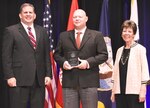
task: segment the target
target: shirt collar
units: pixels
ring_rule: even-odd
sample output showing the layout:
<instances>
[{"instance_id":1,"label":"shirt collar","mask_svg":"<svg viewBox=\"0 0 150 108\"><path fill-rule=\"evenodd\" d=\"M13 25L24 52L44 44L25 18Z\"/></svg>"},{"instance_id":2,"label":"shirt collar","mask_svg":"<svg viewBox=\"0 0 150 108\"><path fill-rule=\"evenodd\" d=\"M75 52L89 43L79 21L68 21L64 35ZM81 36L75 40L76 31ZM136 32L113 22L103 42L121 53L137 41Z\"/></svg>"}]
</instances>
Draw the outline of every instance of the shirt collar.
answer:
<instances>
[{"instance_id":1,"label":"shirt collar","mask_svg":"<svg viewBox=\"0 0 150 108\"><path fill-rule=\"evenodd\" d=\"M21 23L26 30L28 28L26 27L30 27L29 26L25 24L22 22ZM34 28L33 25L33 24L30 26L32 30Z\"/></svg>"},{"instance_id":2,"label":"shirt collar","mask_svg":"<svg viewBox=\"0 0 150 108\"><path fill-rule=\"evenodd\" d=\"M80 33L84 34L87 27L85 27L81 30L80 31L75 29L75 34L78 32L82 32Z\"/></svg>"}]
</instances>

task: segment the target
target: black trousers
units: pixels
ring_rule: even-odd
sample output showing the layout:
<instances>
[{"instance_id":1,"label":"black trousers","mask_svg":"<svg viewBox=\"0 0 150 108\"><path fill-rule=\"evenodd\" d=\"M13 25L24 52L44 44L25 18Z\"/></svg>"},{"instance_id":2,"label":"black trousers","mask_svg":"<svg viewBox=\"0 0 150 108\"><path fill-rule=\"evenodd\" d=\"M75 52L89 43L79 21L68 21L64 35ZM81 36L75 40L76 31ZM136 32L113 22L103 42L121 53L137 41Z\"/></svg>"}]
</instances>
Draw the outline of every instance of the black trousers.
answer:
<instances>
[{"instance_id":1,"label":"black trousers","mask_svg":"<svg viewBox=\"0 0 150 108\"><path fill-rule=\"evenodd\" d=\"M9 87L9 102L10 100L9 108L44 108L45 92L45 87L43 86L44 87L39 86L37 80L36 80L32 86L25 86Z\"/></svg>"},{"instance_id":2,"label":"black trousers","mask_svg":"<svg viewBox=\"0 0 150 108\"><path fill-rule=\"evenodd\" d=\"M116 108L144 108L144 102L139 102L139 95L131 94L116 94L115 96L116 104Z\"/></svg>"}]
</instances>

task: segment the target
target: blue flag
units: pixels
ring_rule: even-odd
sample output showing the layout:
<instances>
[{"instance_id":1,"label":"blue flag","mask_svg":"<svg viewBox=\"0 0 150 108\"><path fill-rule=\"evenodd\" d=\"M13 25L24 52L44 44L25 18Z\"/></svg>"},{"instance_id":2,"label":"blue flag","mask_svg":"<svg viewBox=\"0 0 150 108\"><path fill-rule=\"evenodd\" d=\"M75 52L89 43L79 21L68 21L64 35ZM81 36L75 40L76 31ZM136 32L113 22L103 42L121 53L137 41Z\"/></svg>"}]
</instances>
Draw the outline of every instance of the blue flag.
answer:
<instances>
[{"instance_id":1,"label":"blue flag","mask_svg":"<svg viewBox=\"0 0 150 108\"><path fill-rule=\"evenodd\" d=\"M108 4L109 0L103 0L102 8L101 13L100 22L99 26L100 24L99 29L104 35L105 36L109 36L110 35L109 24L109 17Z\"/></svg>"},{"instance_id":2,"label":"blue flag","mask_svg":"<svg viewBox=\"0 0 150 108\"><path fill-rule=\"evenodd\" d=\"M105 108L112 108L112 103L110 99L112 86L111 79L112 72L113 66L112 47L111 49L111 39L108 37L110 36L109 15L108 4L109 0L103 0L102 8L101 13L100 20L99 29L105 37L104 38L107 48L108 54L108 60L104 63L99 65L100 70L99 74L100 72L100 88L98 90L98 97L99 101L100 101L104 104ZM110 76L108 77L102 78L101 76ZM114 108L114 104L113 107Z\"/></svg>"}]
</instances>

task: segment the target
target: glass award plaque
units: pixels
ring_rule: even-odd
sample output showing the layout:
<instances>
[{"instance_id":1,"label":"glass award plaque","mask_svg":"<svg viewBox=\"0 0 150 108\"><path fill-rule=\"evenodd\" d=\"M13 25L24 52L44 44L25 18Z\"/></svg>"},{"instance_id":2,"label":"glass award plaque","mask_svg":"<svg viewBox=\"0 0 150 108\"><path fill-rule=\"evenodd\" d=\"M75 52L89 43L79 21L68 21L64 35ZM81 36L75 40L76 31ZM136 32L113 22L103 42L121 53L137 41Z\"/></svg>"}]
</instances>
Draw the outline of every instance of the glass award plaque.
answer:
<instances>
[{"instance_id":1,"label":"glass award plaque","mask_svg":"<svg viewBox=\"0 0 150 108\"><path fill-rule=\"evenodd\" d=\"M70 65L73 66L77 66L79 64L78 57L78 51L69 51L71 52L67 52L67 59Z\"/></svg>"}]
</instances>

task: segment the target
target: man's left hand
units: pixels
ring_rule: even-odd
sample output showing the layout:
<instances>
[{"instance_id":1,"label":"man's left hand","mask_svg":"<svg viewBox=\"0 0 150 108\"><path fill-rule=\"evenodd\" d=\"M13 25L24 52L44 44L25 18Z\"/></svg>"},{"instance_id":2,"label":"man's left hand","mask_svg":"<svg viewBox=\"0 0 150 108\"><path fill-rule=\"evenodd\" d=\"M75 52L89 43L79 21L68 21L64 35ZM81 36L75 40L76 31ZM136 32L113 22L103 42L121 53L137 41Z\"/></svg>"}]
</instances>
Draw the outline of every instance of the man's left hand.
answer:
<instances>
[{"instance_id":1,"label":"man's left hand","mask_svg":"<svg viewBox=\"0 0 150 108\"><path fill-rule=\"evenodd\" d=\"M80 64L78 66L74 66L77 68L82 69L87 69L89 67L88 64L87 60L83 60L79 58L78 61L79 59Z\"/></svg>"}]
</instances>

